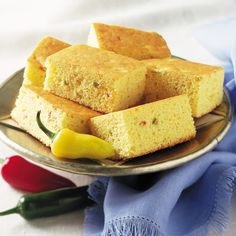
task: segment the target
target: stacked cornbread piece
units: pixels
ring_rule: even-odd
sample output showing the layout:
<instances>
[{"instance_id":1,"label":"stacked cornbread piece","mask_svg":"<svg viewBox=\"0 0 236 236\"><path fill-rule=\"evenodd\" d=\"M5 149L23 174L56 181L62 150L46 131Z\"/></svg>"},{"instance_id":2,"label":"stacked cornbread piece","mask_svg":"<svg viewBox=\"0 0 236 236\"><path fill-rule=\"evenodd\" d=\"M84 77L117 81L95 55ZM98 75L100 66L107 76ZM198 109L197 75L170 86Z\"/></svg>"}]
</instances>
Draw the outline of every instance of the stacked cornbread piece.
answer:
<instances>
[{"instance_id":1,"label":"stacked cornbread piece","mask_svg":"<svg viewBox=\"0 0 236 236\"><path fill-rule=\"evenodd\" d=\"M43 143L49 147L52 141L38 126L36 122L36 115L39 110L41 110L42 118L43 123L47 125L47 127L56 133L65 127L81 133L90 133L89 123L89 119L96 116L101 115L100 113L90 109L81 105L48 92L43 88L46 75L46 71L45 62L47 57L57 52L70 46L70 45L54 38L50 37L45 37L38 44L28 59L25 70L23 84L19 92L19 95L14 109L11 114L12 118L24 129L33 136L40 140Z\"/></svg>"},{"instance_id":2,"label":"stacked cornbread piece","mask_svg":"<svg viewBox=\"0 0 236 236\"><path fill-rule=\"evenodd\" d=\"M150 102L182 94L187 94L189 98L193 116L196 117L200 117L210 112L222 102L223 94L223 85L224 73L223 68L219 67L206 65L178 59L169 58L161 60L155 59L149 60L145 60L145 62L148 67L148 71L146 79L146 85L144 97L144 102Z\"/></svg>"},{"instance_id":3,"label":"stacked cornbread piece","mask_svg":"<svg viewBox=\"0 0 236 236\"><path fill-rule=\"evenodd\" d=\"M43 86L44 81L46 73L45 62L47 57L65 48L70 46L70 44L68 44L52 37L47 36L40 41L30 56L27 60L26 69L25 67L24 76L24 84L31 85L39 86Z\"/></svg>"},{"instance_id":4,"label":"stacked cornbread piece","mask_svg":"<svg viewBox=\"0 0 236 236\"><path fill-rule=\"evenodd\" d=\"M223 72L222 68L171 58L171 53L165 41L159 34L118 26L96 23L92 25L88 40L88 45L71 45L47 36L40 42L29 59L25 71L24 82L19 94L15 107L12 112L12 116L18 123L22 127L39 140L49 146L51 141L46 136L37 126L35 117L38 110L42 111L42 120L52 131L56 132L63 128L68 128L81 133L90 133L107 141L114 147L116 154L112 159L124 159L136 157L178 144L192 139L196 134L193 117L199 117L210 112L221 103L223 95Z\"/></svg>"},{"instance_id":5,"label":"stacked cornbread piece","mask_svg":"<svg viewBox=\"0 0 236 236\"><path fill-rule=\"evenodd\" d=\"M47 71L44 86L45 90L57 95L82 104L98 111L106 113L125 109L134 106L140 102L141 102L145 87L145 82L146 68L145 64L137 60L114 53L106 50L98 49L85 45L75 45L61 51L49 57L46 62Z\"/></svg>"}]
</instances>

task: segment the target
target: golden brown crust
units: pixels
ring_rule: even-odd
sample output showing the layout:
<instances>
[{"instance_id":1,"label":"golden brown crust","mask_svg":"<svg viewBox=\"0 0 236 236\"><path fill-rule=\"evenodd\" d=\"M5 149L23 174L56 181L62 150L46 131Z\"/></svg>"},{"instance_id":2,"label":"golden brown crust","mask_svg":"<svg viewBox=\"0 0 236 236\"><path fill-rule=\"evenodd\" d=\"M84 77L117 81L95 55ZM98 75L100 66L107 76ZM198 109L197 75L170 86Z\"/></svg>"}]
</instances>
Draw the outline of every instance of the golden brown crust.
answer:
<instances>
[{"instance_id":1,"label":"golden brown crust","mask_svg":"<svg viewBox=\"0 0 236 236\"><path fill-rule=\"evenodd\" d=\"M140 60L151 58L166 58L171 56L170 51L165 41L162 36L154 32L147 32L131 28L120 26L103 24L99 23L94 23L93 26L96 33L97 38L98 42L100 48L105 49L111 51Z\"/></svg>"},{"instance_id":2,"label":"golden brown crust","mask_svg":"<svg viewBox=\"0 0 236 236\"><path fill-rule=\"evenodd\" d=\"M194 79L197 81L201 79L202 78L197 76L208 75L209 73L213 73L219 71L223 71L223 68L218 66L213 66L195 62L178 59L173 58L169 58L167 59L161 59L163 60L153 59L143 60L143 62L147 65L150 70L154 70L154 72L157 65L159 69L160 68L161 68L163 72L169 70L173 72L178 72L182 71L183 72L187 75L196 76L192 79Z\"/></svg>"},{"instance_id":3,"label":"golden brown crust","mask_svg":"<svg viewBox=\"0 0 236 236\"><path fill-rule=\"evenodd\" d=\"M84 114L91 116L97 116L103 114L89 108L74 102L64 98L60 97L59 97L48 92L39 87L27 85L24 86L29 89L35 93L40 97L46 101L54 105L56 108L63 109L64 111L81 113L81 115Z\"/></svg>"},{"instance_id":4,"label":"golden brown crust","mask_svg":"<svg viewBox=\"0 0 236 236\"><path fill-rule=\"evenodd\" d=\"M33 85L43 87L43 85L45 78L46 74L45 61L47 57L65 48L70 46L70 45L61 41L56 39L49 36L46 36L39 42L30 56L27 60L27 63L24 72L24 82L22 83L29 85Z\"/></svg>"},{"instance_id":5,"label":"golden brown crust","mask_svg":"<svg viewBox=\"0 0 236 236\"><path fill-rule=\"evenodd\" d=\"M34 50L31 55L28 59L28 61L37 61L43 68L45 65L45 61L47 57L67 47L72 46L69 44L52 37L48 36L46 36L40 41Z\"/></svg>"}]
</instances>

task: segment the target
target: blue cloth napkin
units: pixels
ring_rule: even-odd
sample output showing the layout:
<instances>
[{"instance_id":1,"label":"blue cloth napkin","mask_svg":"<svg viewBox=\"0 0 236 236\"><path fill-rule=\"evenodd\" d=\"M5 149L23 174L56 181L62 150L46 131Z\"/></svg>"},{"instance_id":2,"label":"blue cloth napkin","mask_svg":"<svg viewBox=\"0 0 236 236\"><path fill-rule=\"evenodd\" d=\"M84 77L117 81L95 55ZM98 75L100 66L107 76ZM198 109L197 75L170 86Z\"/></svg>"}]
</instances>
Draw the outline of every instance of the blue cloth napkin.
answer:
<instances>
[{"instance_id":1,"label":"blue cloth napkin","mask_svg":"<svg viewBox=\"0 0 236 236\"><path fill-rule=\"evenodd\" d=\"M227 223L228 219L228 213L236 176L236 123L234 123L232 128L224 139L215 150L181 167L167 171L139 176L100 178L90 185L89 192L92 198L97 202L96 206L86 210L84 230L85 235L90 236L151 236L164 235L171 236L186 235L203 236L209 234L221 234ZM224 21L219 22L200 28L196 32L197 38L215 55L224 61L224 65L226 69L226 86L230 91L232 99L236 102L234 73L236 61L236 18L232 18Z\"/></svg>"}]
</instances>

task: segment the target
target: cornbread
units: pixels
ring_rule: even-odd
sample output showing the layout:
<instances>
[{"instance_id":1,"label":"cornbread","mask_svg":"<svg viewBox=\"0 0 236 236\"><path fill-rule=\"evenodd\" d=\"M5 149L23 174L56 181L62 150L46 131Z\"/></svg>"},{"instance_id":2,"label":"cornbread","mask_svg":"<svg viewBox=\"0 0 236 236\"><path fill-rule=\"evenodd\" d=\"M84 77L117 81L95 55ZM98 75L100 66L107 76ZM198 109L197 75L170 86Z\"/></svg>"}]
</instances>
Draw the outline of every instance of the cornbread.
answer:
<instances>
[{"instance_id":1,"label":"cornbread","mask_svg":"<svg viewBox=\"0 0 236 236\"><path fill-rule=\"evenodd\" d=\"M224 73L223 68L177 59L164 59L160 60L156 59L146 60L145 61L148 66L148 69L145 92L145 102L150 102L182 94L186 94L189 96L193 117L200 117L205 114L210 112L222 102L223 94L223 87Z\"/></svg>"},{"instance_id":2,"label":"cornbread","mask_svg":"<svg viewBox=\"0 0 236 236\"><path fill-rule=\"evenodd\" d=\"M46 61L46 77L44 85L44 89L54 94L80 103L93 109L94 110L107 113L124 109L135 105L141 101L142 99L145 87L145 81L146 67L144 63L131 58L116 54L115 53L87 46L88 45L75 45L60 51L48 57Z\"/></svg>"},{"instance_id":3,"label":"cornbread","mask_svg":"<svg viewBox=\"0 0 236 236\"><path fill-rule=\"evenodd\" d=\"M191 115L191 109L187 95L178 96L142 105L136 107L121 111L103 115L97 117L91 118L90 125L92 134L101 138L110 143L116 151L117 155L114 159L124 159L136 157L169 147L173 146L179 143L189 140L194 137L196 133L192 116Z\"/></svg>"},{"instance_id":4,"label":"cornbread","mask_svg":"<svg viewBox=\"0 0 236 236\"><path fill-rule=\"evenodd\" d=\"M166 42L162 37L162 36L154 32L147 32L131 28L120 26L110 25L98 23L92 24L88 38L88 45L91 46L107 50L112 51L116 53L134 58L140 60L144 59L157 58L165 58L170 57L171 54Z\"/></svg>"},{"instance_id":5,"label":"cornbread","mask_svg":"<svg viewBox=\"0 0 236 236\"><path fill-rule=\"evenodd\" d=\"M56 133L63 128L68 128L75 131L83 133L89 133L88 120L92 117L100 115L100 113L91 110L85 107L73 102L56 96L44 91L42 88L34 86L25 86L27 85L21 87L19 95L17 100L16 105L11 114L12 118L23 128L30 134L35 137L48 146L51 144L51 140L38 128L36 121L36 115L39 110L41 110L41 114L42 120L46 127Z\"/></svg>"},{"instance_id":6,"label":"cornbread","mask_svg":"<svg viewBox=\"0 0 236 236\"><path fill-rule=\"evenodd\" d=\"M24 84L29 85L33 85L43 87L43 83L46 75L45 68L45 61L48 56L69 46L71 46L68 44L63 42L52 37L47 36L40 41L29 58L28 58L26 66L24 73Z\"/></svg>"}]
</instances>

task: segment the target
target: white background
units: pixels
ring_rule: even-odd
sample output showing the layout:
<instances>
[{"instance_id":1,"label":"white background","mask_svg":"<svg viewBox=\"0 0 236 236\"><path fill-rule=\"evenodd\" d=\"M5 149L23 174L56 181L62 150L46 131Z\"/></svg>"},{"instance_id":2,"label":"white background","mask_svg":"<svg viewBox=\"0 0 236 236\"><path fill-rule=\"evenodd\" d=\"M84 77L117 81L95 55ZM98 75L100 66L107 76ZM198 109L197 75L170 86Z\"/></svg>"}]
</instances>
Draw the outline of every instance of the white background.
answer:
<instances>
[{"instance_id":1,"label":"white background","mask_svg":"<svg viewBox=\"0 0 236 236\"><path fill-rule=\"evenodd\" d=\"M4 81L7 77L15 71L24 66L27 57L31 52L37 42L46 35L50 35L73 44L80 43L86 43L89 27L92 22L100 22L130 26L150 31L156 31L163 35L167 42L173 54L185 58L210 64L220 63L209 54L196 42L192 36L192 31L196 25L236 15L236 0L200 0L196 1L180 0L131 0L127 1L109 0L89 0L85 1L81 0L42 0L38 1L28 0L0 0L0 83ZM76 212L66 215L27 222L18 216L13 215L0 218L0 235L4 236L19 235L17 236L56 235L82 235L83 212ZM15 205L21 193L12 189L0 179L0 210L7 209ZM230 236L236 235L236 197L234 197L231 210L230 223L225 235ZM15 153L0 142L1 157L6 157ZM88 177L68 175L80 184L86 183L91 180Z\"/></svg>"}]
</instances>

